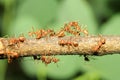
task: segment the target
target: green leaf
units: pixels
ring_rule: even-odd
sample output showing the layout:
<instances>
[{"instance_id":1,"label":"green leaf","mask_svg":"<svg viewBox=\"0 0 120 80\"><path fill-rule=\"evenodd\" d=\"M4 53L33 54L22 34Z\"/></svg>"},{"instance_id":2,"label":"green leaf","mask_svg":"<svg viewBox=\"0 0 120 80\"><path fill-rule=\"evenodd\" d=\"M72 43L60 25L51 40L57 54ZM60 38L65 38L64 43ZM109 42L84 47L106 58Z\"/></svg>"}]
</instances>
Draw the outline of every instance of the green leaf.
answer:
<instances>
[{"instance_id":1,"label":"green leaf","mask_svg":"<svg viewBox=\"0 0 120 80\"><path fill-rule=\"evenodd\" d=\"M74 79L75 80L100 80L101 79L100 74L98 71L90 71L85 74Z\"/></svg>"},{"instance_id":2,"label":"green leaf","mask_svg":"<svg viewBox=\"0 0 120 80\"><path fill-rule=\"evenodd\" d=\"M101 32L102 34L109 35L114 35L118 34L119 36L120 32L120 29L119 31L120 25L120 14L117 14L113 16L112 17L109 21L102 25Z\"/></svg>"},{"instance_id":3,"label":"green leaf","mask_svg":"<svg viewBox=\"0 0 120 80\"><path fill-rule=\"evenodd\" d=\"M40 27L38 22L36 20L29 16L25 15L26 16L20 16L16 19L14 20L10 27L10 28L8 32L8 34L13 36L13 37L17 36L17 37L21 34L23 33L25 36L28 36L28 32L31 31L32 31L32 27L36 28L34 29L38 28L38 25Z\"/></svg>"},{"instance_id":4,"label":"green leaf","mask_svg":"<svg viewBox=\"0 0 120 80\"><path fill-rule=\"evenodd\" d=\"M38 23L43 26L46 26L49 22L55 18L57 9L57 2L53 0L33 0L35 1L31 0L27 0L21 5L20 6L18 9L18 16L22 15L22 16L26 15L31 17L36 20L40 22Z\"/></svg>"},{"instance_id":5,"label":"green leaf","mask_svg":"<svg viewBox=\"0 0 120 80\"><path fill-rule=\"evenodd\" d=\"M111 80L119 80L120 78L118 73L120 73L119 66L120 68L119 60L120 62L120 55L118 54L116 55L111 55L98 58L100 59L98 60L94 63L93 62L93 66L94 66L99 70L103 73L102 74L106 79ZM108 35L120 35L120 29L119 31L120 25L120 14L115 14L117 15L113 15L110 19L109 21L102 25L101 32L101 34Z\"/></svg>"},{"instance_id":6,"label":"green leaf","mask_svg":"<svg viewBox=\"0 0 120 80\"><path fill-rule=\"evenodd\" d=\"M7 61L5 60L0 60L0 80L5 80L5 76L7 64Z\"/></svg>"}]
</instances>

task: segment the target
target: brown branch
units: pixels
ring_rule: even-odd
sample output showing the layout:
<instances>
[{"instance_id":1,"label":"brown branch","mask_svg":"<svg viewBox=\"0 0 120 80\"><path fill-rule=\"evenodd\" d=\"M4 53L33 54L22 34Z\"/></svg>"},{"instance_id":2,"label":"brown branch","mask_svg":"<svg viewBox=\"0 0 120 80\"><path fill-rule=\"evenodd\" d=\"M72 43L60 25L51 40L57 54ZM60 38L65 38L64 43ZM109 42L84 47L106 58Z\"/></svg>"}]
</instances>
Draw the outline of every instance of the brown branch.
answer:
<instances>
[{"instance_id":1,"label":"brown branch","mask_svg":"<svg viewBox=\"0 0 120 80\"><path fill-rule=\"evenodd\" d=\"M101 36L103 37L97 36L90 36L86 37L76 36L68 36L60 38L56 37L47 37L39 39L35 39L33 38L24 40L26 41L17 42L13 44L10 44L10 40L14 39L12 38L0 38L0 58L2 59L11 57L12 58L21 57L39 55L91 55L100 56L110 54L116 54L120 52L120 36ZM63 43L60 43L60 41L64 41L64 45ZM104 41L102 44L101 40L104 39ZM75 44L77 45L74 45Z\"/></svg>"},{"instance_id":2,"label":"brown branch","mask_svg":"<svg viewBox=\"0 0 120 80\"><path fill-rule=\"evenodd\" d=\"M69 23L64 25L64 28L61 28L60 31L55 32L54 30L48 29L49 30L40 29L35 31L34 32L34 28L32 28L33 31L31 31L27 34L30 36L35 36L35 38L26 39L23 35L18 38L0 38L0 59L8 59L8 62L10 62L14 59L16 59L19 57L33 56L34 58L35 59L39 60L38 59L42 60L43 63L48 64L52 62L56 63L60 60L54 57L51 57L51 55L84 55L84 60L89 61L89 60L87 57L87 55L102 56L102 55L113 54L113 53L115 54L120 52L120 36L87 36L89 35L88 30L81 28L81 25L78 24L78 22L69 22ZM67 36L66 33L67 33L74 36ZM81 36L81 33L85 34L83 35L85 36ZM46 56L47 55L49 56Z\"/></svg>"}]
</instances>

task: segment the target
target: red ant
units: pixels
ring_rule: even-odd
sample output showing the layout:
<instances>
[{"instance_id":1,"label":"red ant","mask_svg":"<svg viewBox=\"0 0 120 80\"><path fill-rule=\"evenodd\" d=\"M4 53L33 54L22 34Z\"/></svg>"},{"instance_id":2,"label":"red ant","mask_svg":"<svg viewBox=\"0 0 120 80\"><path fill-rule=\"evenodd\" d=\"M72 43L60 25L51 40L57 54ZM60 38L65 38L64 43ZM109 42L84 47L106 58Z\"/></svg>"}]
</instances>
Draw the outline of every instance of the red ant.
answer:
<instances>
[{"instance_id":1,"label":"red ant","mask_svg":"<svg viewBox=\"0 0 120 80\"><path fill-rule=\"evenodd\" d=\"M60 60L54 57L53 59L52 57L52 62L56 63Z\"/></svg>"},{"instance_id":2,"label":"red ant","mask_svg":"<svg viewBox=\"0 0 120 80\"><path fill-rule=\"evenodd\" d=\"M27 39L23 36L21 36L18 38L19 42L23 42Z\"/></svg>"},{"instance_id":3,"label":"red ant","mask_svg":"<svg viewBox=\"0 0 120 80\"><path fill-rule=\"evenodd\" d=\"M19 43L19 40L16 38L11 38L9 41L9 45L13 45Z\"/></svg>"},{"instance_id":4,"label":"red ant","mask_svg":"<svg viewBox=\"0 0 120 80\"><path fill-rule=\"evenodd\" d=\"M24 34L21 34L18 38L19 42L23 42L27 39L24 37Z\"/></svg>"},{"instance_id":5,"label":"red ant","mask_svg":"<svg viewBox=\"0 0 120 80\"><path fill-rule=\"evenodd\" d=\"M49 57L43 56L41 56L41 58L42 62L46 64L46 65L51 63L52 59L52 58L48 56Z\"/></svg>"},{"instance_id":6,"label":"red ant","mask_svg":"<svg viewBox=\"0 0 120 80\"><path fill-rule=\"evenodd\" d=\"M84 29L80 31L83 32L87 37L89 35L88 30Z\"/></svg>"},{"instance_id":7,"label":"red ant","mask_svg":"<svg viewBox=\"0 0 120 80\"><path fill-rule=\"evenodd\" d=\"M77 35L79 35L79 33L80 32L76 31L71 30L71 26L72 27L78 28L76 27L80 28L78 25L77 27L78 23L76 22L70 22L67 26L67 23L64 28L65 31L70 33L76 36Z\"/></svg>"},{"instance_id":8,"label":"red ant","mask_svg":"<svg viewBox=\"0 0 120 80\"><path fill-rule=\"evenodd\" d=\"M104 38L100 38L100 40L97 44L97 46L93 47L93 51L96 52L100 49L103 44L105 44L105 39Z\"/></svg>"},{"instance_id":9,"label":"red ant","mask_svg":"<svg viewBox=\"0 0 120 80\"><path fill-rule=\"evenodd\" d=\"M64 45L68 46L69 51L70 50L70 46L77 47L78 45L78 43L76 42L69 41L63 40L61 40L57 43L61 46L66 46Z\"/></svg>"},{"instance_id":10,"label":"red ant","mask_svg":"<svg viewBox=\"0 0 120 80\"><path fill-rule=\"evenodd\" d=\"M78 22L70 22L69 25L70 26L74 27L77 31L81 31L81 28L78 24Z\"/></svg>"},{"instance_id":11,"label":"red ant","mask_svg":"<svg viewBox=\"0 0 120 80\"><path fill-rule=\"evenodd\" d=\"M76 47L78 46L78 43L76 42L69 41L63 40L61 40L57 43L62 46L67 45L73 46Z\"/></svg>"},{"instance_id":12,"label":"red ant","mask_svg":"<svg viewBox=\"0 0 120 80\"><path fill-rule=\"evenodd\" d=\"M47 35L51 36L54 36L55 34L55 32L54 31L49 29L47 30L42 29L38 30L35 32L34 33L34 28L32 28L33 30L33 32L29 32L29 34L28 32L29 36L33 36L33 33L36 37L36 39L41 39L39 38L46 37Z\"/></svg>"},{"instance_id":13,"label":"red ant","mask_svg":"<svg viewBox=\"0 0 120 80\"><path fill-rule=\"evenodd\" d=\"M61 46L67 45L67 42L65 40L61 40L57 43Z\"/></svg>"},{"instance_id":14,"label":"red ant","mask_svg":"<svg viewBox=\"0 0 120 80\"><path fill-rule=\"evenodd\" d=\"M18 47L20 42L23 42L27 39L23 36L18 37L20 38L13 38L9 39L9 44L10 46L13 45L17 44Z\"/></svg>"},{"instance_id":15,"label":"red ant","mask_svg":"<svg viewBox=\"0 0 120 80\"><path fill-rule=\"evenodd\" d=\"M87 37L89 33L88 34L88 30L84 29L80 29L82 28L78 25L78 22L71 22L69 23L72 27L73 25L77 31L82 32L83 32Z\"/></svg>"},{"instance_id":16,"label":"red ant","mask_svg":"<svg viewBox=\"0 0 120 80\"><path fill-rule=\"evenodd\" d=\"M46 64L46 65L51 63L52 62L56 63L60 60L59 59L48 56L41 56L41 58L42 62Z\"/></svg>"},{"instance_id":17,"label":"red ant","mask_svg":"<svg viewBox=\"0 0 120 80\"><path fill-rule=\"evenodd\" d=\"M6 52L8 60L8 63L11 63L13 58L14 59L15 59L19 57L18 53L8 50Z\"/></svg>"},{"instance_id":18,"label":"red ant","mask_svg":"<svg viewBox=\"0 0 120 80\"><path fill-rule=\"evenodd\" d=\"M83 32L87 37L88 35L88 31L85 29L82 30L80 26L79 27L78 22L70 22L67 24L65 24L64 31L68 32L76 36L80 35L80 32ZM71 30L71 27L74 27L75 30Z\"/></svg>"},{"instance_id":19,"label":"red ant","mask_svg":"<svg viewBox=\"0 0 120 80\"><path fill-rule=\"evenodd\" d=\"M64 37L65 35L64 30L62 30L56 34L58 37Z\"/></svg>"},{"instance_id":20,"label":"red ant","mask_svg":"<svg viewBox=\"0 0 120 80\"><path fill-rule=\"evenodd\" d=\"M79 33L70 29L72 26L76 26L77 24L74 22L70 22L69 24L65 24L64 28L59 31L56 35L59 37L64 37L65 36L65 32L68 32L74 35L79 35Z\"/></svg>"}]
</instances>

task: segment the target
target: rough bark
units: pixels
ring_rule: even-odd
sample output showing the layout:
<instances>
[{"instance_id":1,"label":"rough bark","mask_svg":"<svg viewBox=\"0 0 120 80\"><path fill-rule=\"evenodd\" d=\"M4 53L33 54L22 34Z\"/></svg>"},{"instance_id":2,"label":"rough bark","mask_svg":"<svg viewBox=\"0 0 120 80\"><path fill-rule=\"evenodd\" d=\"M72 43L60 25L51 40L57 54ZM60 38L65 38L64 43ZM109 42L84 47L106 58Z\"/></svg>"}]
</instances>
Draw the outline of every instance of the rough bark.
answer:
<instances>
[{"instance_id":1,"label":"rough bark","mask_svg":"<svg viewBox=\"0 0 120 80\"><path fill-rule=\"evenodd\" d=\"M89 36L85 37L77 36L66 36L61 38L55 37L47 37L39 39L29 38L31 39L26 39L25 41L21 42L20 41L11 45L10 42L10 40L13 38L0 38L0 58L3 59L8 58L8 55L10 55L10 57L14 57L13 53L17 53L18 57L22 57L38 55L90 55L99 56L111 54L118 54L120 51L120 36L101 36L103 37L97 36ZM61 44L59 43L61 40L66 41L72 43L70 44L59 45ZM105 40L104 44L100 43L101 38ZM74 43L78 44L76 47L74 44Z\"/></svg>"}]
</instances>

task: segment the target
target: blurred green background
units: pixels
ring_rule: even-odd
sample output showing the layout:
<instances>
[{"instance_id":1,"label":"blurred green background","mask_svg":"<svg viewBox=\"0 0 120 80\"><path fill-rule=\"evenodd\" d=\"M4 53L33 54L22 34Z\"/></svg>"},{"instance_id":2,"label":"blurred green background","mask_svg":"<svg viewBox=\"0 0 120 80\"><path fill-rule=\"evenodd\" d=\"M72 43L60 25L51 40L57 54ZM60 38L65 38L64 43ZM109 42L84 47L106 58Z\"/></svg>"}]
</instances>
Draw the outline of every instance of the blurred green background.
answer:
<instances>
[{"instance_id":1,"label":"blurred green background","mask_svg":"<svg viewBox=\"0 0 120 80\"><path fill-rule=\"evenodd\" d=\"M18 36L23 33L26 36L28 32L32 30L32 26L33 26L37 29L38 28L45 28L43 29L51 28L55 30L57 30L64 26L64 23L67 23L71 21L78 21L79 23L80 24L87 25L87 28L92 36L94 34L116 35L120 35L119 26L120 28L120 0L0 0L0 36L2 37L7 35L10 36ZM61 60L57 64L53 64L53 63L47 66L40 61L35 61L31 58L33 57L19 59L10 64L7 63L7 60L0 60L0 80L120 80L120 62L119 64L120 59L120 55L115 54L117 55L112 55L97 57L92 57L96 59L94 60L90 58L90 62L85 62L82 56L55 56Z\"/></svg>"}]
</instances>

